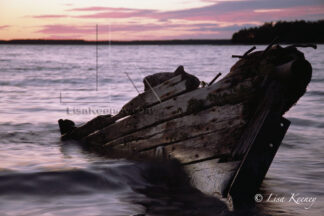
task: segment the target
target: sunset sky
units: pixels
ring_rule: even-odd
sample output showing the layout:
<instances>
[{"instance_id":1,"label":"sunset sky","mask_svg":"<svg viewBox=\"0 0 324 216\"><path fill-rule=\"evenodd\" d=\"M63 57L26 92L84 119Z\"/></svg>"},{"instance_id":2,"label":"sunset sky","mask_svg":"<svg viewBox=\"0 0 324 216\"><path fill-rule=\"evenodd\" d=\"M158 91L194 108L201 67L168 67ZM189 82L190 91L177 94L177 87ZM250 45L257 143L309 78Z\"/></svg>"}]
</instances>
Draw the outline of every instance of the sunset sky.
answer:
<instances>
[{"instance_id":1,"label":"sunset sky","mask_svg":"<svg viewBox=\"0 0 324 216\"><path fill-rule=\"evenodd\" d=\"M76 39L95 40L95 25L99 24L99 40L144 40L167 39L223 39L231 38L232 33L244 27L259 25L266 21L289 20L313 20L324 19L324 0L104 0L98 1L88 0L0 0L0 39L4 40L15 39Z\"/></svg>"}]
</instances>

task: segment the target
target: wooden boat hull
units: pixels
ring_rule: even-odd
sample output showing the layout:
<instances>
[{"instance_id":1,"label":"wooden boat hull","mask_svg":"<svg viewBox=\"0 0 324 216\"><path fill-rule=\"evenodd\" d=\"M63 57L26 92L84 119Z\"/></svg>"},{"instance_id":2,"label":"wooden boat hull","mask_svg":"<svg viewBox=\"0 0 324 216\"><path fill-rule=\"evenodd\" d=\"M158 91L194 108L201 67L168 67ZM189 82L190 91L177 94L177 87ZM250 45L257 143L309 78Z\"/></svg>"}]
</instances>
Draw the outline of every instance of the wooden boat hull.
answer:
<instances>
[{"instance_id":1,"label":"wooden boat hull","mask_svg":"<svg viewBox=\"0 0 324 216\"><path fill-rule=\"evenodd\" d=\"M74 139L79 140L88 146L111 156L146 158L175 159L182 163L190 178L192 184L204 193L232 199L235 206L240 207L248 205L257 191L288 128L289 122L281 117L304 93L311 77L311 66L305 59L302 53L293 47L283 48L276 46L262 51L244 55L231 69L230 73L215 84L202 88L192 85L194 79L178 68L177 73L174 77L153 87L138 96L125 105L120 113L115 116L102 116L87 123L63 135L62 139Z\"/></svg>"}]
</instances>

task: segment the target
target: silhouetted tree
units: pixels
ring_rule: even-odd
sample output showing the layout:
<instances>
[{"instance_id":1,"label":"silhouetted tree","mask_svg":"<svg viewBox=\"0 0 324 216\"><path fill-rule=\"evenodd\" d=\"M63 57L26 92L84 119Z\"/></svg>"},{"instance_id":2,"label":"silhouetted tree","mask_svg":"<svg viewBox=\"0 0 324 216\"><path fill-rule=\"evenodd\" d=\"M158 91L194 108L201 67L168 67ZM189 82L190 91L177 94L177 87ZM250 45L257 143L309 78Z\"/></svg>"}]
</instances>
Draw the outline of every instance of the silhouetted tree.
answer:
<instances>
[{"instance_id":1,"label":"silhouetted tree","mask_svg":"<svg viewBox=\"0 0 324 216\"><path fill-rule=\"evenodd\" d=\"M314 21L313 22L309 21L307 22L302 20L302 21L287 22L287 21L270 22L266 23L259 27L245 28L233 34L232 39L232 43L252 43L256 44L261 43L269 43L276 37L278 37L278 42L287 43L324 43L324 20Z\"/></svg>"}]
</instances>

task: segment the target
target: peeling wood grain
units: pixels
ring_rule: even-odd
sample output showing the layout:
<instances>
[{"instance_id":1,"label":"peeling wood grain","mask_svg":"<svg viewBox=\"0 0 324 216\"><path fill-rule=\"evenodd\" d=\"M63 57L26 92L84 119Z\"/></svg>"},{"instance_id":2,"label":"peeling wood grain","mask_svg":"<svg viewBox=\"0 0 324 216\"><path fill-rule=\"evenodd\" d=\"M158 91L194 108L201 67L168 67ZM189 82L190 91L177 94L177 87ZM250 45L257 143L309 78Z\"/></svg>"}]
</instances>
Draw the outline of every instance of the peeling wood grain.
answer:
<instances>
[{"instance_id":1,"label":"peeling wood grain","mask_svg":"<svg viewBox=\"0 0 324 216\"><path fill-rule=\"evenodd\" d=\"M187 163L191 163L208 159L209 158L222 157L226 156L229 159L233 146L237 145L237 141L241 135L244 124L242 124L241 127L224 128L210 133L197 136L186 140L182 140L174 143L163 145L165 153L168 159L175 159L179 160L183 164ZM148 156L155 156L156 148L144 151L142 151L139 153Z\"/></svg>"},{"instance_id":2,"label":"peeling wood grain","mask_svg":"<svg viewBox=\"0 0 324 216\"><path fill-rule=\"evenodd\" d=\"M109 126L86 137L83 141L91 145L101 145L119 137L150 126L156 125L160 123L186 115L191 114L188 111L188 102L191 100L204 100L204 104L200 105L205 109L216 104L220 106L228 104L235 104L243 102L249 98L254 97L255 91L253 79L249 79L230 88L228 88L231 84L226 82L226 78L225 81L220 81L217 83L206 88L198 89L197 90L180 95L170 100L167 100L152 107L150 113L146 113L142 111L130 116L122 121L117 122Z\"/></svg>"},{"instance_id":3,"label":"peeling wood grain","mask_svg":"<svg viewBox=\"0 0 324 216\"><path fill-rule=\"evenodd\" d=\"M153 88L154 92L150 89L140 94L134 98L122 107L122 111L127 113L130 114L137 112L143 109L151 106L156 104L160 102L159 100L164 101L170 98L185 92L188 91L187 85L186 84L187 80L182 76L184 75L178 75L154 87ZM158 99L154 93L155 92L159 98Z\"/></svg>"},{"instance_id":4,"label":"peeling wood grain","mask_svg":"<svg viewBox=\"0 0 324 216\"><path fill-rule=\"evenodd\" d=\"M187 91L192 90L188 84L187 78L183 75L178 75L158 85L153 88L154 93L151 89L137 96L123 106L120 113L113 117L109 115L99 116L78 127L71 132L64 135L60 138L63 140L73 139L78 140L117 121L118 120L123 118L128 115L133 114L158 103L159 103L159 100L164 101L172 97L174 97ZM155 91L159 98L157 98L154 94ZM144 110L145 112L150 110Z\"/></svg>"},{"instance_id":5,"label":"peeling wood grain","mask_svg":"<svg viewBox=\"0 0 324 216\"><path fill-rule=\"evenodd\" d=\"M246 123L244 119L243 110L244 104L239 104L235 105L227 105L219 107L217 106L204 110L198 113L171 120L157 125L154 127L146 128L116 139L105 144L104 147L117 147L121 144L125 144L118 148L122 148L127 145L136 148L135 152L163 144L187 139L202 134L211 133L209 132L220 130L219 134L223 129L227 129L229 133L231 128L235 128L239 129L239 125L243 125Z\"/></svg>"}]
</instances>

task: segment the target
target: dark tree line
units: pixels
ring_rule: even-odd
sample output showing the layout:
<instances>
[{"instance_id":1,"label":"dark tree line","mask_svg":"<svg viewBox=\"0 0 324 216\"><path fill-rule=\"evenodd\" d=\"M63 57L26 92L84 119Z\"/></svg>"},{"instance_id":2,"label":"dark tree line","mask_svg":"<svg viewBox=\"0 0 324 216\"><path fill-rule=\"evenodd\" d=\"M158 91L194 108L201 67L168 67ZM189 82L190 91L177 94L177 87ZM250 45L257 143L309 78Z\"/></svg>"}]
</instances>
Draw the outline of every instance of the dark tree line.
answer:
<instances>
[{"instance_id":1,"label":"dark tree line","mask_svg":"<svg viewBox=\"0 0 324 216\"><path fill-rule=\"evenodd\" d=\"M243 29L233 34L232 39L232 43L241 43L256 44L260 43L261 44L270 43L274 38L278 37L278 42L285 43L324 43L324 20L317 21L299 21L289 22L285 21L273 22L266 23L259 27L254 27L246 29Z\"/></svg>"}]
</instances>

